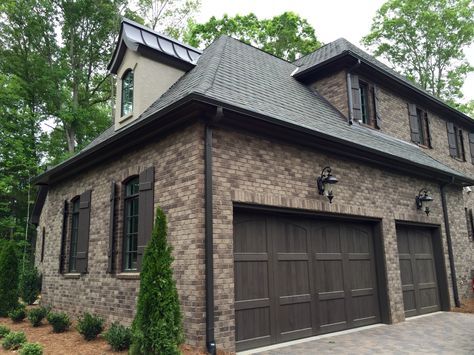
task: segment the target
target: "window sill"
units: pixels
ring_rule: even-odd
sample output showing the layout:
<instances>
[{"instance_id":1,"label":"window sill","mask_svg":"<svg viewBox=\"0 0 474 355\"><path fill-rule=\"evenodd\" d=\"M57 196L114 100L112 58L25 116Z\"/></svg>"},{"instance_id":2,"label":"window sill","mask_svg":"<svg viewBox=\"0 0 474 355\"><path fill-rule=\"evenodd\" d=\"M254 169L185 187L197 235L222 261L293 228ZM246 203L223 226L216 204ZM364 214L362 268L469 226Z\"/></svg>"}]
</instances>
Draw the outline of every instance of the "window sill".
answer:
<instances>
[{"instance_id":1,"label":"window sill","mask_svg":"<svg viewBox=\"0 0 474 355\"><path fill-rule=\"evenodd\" d=\"M65 279L79 279L81 276L81 274L79 273L66 273L63 275Z\"/></svg>"},{"instance_id":2,"label":"window sill","mask_svg":"<svg viewBox=\"0 0 474 355\"><path fill-rule=\"evenodd\" d=\"M380 130L379 128L374 125L370 124L364 123L361 121L358 122L360 126L375 130Z\"/></svg>"},{"instance_id":3,"label":"window sill","mask_svg":"<svg viewBox=\"0 0 474 355\"><path fill-rule=\"evenodd\" d=\"M460 158L456 157L452 157L451 155L451 158L459 162L465 163L467 161Z\"/></svg>"},{"instance_id":4,"label":"window sill","mask_svg":"<svg viewBox=\"0 0 474 355\"><path fill-rule=\"evenodd\" d=\"M432 149L432 147L422 144L418 144L419 147L425 149Z\"/></svg>"},{"instance_id":5,"label":"window sill","mask_svg":"<svg viewBox=\"0 0 474 355\"><path fill-rule=\"evenodd\" d=\"M120 117L119 122L121 124L127 121L133 117L133 113L130 113L130 114Z\"/></svg>"},{"instance_id":6,"label":"window sill","mask_svg":"<svg viewBox=\"0 0 474 355\"><path fill-rule=\"evenodd\" d=\"M116 275L117 279L132 280L139 280L140 278L140 273L138 272L123 272Z\"/></svg>"}]
</instances>

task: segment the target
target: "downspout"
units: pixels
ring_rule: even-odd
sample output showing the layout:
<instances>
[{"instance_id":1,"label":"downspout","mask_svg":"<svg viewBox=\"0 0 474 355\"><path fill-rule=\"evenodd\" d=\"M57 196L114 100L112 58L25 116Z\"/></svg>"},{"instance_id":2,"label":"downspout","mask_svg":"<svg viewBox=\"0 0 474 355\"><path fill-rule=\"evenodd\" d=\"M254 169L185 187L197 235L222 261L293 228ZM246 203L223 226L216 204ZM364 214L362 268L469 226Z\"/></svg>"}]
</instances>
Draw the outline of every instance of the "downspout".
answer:
<instances>
[{"instance_id":1,"label":"downspout","mask_svg":"<svg viewBox=\"0 0 474 355\"><path fill-rule=\"evenodd\" d=\"M349 124L352 125L354 120L352 107L353 107L352 91L351 78L351 72L356 69L361 65L361 63L360 59L358 59L357 63L348 69L346 76L347 76L347 81L346 79L347 85L348 100L349 106Z\"/></svg>"},{"instance_id":2,"label":"downspout","mask_svg":"<svg viewBox=\"0 0 474 355\"><path fill-rule=\"evenodd\" d=\"M458 289L457 284L457 280L454 259L450 229L447 205L446 198L445 187L449 185L454 183L454 177L452 177L452 181L449 183L440 183L440 190L441 198L443 213L446 235L448 251L449 261L451 272L451 276L453 292L454 299L456 307L460 307L461 303L460 302Z\"/></svg>"},{"instance_id":3,"label":"downspout","mask_svg":"<svg viewBox=\"0 0 474 355\"><path fill-rule=\"evenodd\" d=\"M213 256L213 180L212 157L212 146L213 130L212 125L223 117L223 111L222 107L218 107L215 114L205 126L205 178L204 176L205 184L205 271L206 303L206 345L208 353L212 355L216 355L216 344L214 334L214 279Z\"/></svg>"}]
</instances>

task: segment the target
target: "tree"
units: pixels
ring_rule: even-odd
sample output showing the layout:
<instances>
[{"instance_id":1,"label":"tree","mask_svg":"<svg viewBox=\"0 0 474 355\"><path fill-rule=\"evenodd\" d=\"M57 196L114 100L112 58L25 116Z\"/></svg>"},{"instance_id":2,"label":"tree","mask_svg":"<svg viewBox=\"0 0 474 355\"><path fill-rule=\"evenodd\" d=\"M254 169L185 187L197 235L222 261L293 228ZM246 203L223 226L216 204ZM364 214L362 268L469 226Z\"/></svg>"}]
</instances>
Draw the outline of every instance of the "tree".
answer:
<instances>
[{"instance_id":1,"label":"tree","mask_svg":"<svg viewBox=\"0 0 474 355\"><path fill-rule=\"evenodd\" d=\"M155 222L151 239L145 250L142 263L142 269L140 275L140 287L137 305L137 311L132 327L132 341L131 354L180 354L179 345L183 342L182 319L176 285L173 277L172 264L173 258L171 254L172 250L167 241L167 227L166 216L161 209L157 207Z\"/></svg>"},{"instance_id":2,"label":"tree","mask_svg":"<svg viewBox=\"0 0 474 355\"><path fill-rule=\"evenodd\" d=\"M426 90L452 104L462 97L461 89L466 75L474 69L466 60L463 49L474 41L474 3L470 0L389 0L378 10L372 24L370 33L362 39L362 43L374 49L375 56L382 56L388 60L393 67Z\"/></svg>"},{"instance_id":3,"label":"tree","mask_svg":"<svg viewBox=\"0 0 474 355\"><path fill-rule=\"evenodd\" d=\"M286 12L278 16L268 19L259 20L253 13L243 16L238 15L231 17L224 15L222 19L211 17L207 23L201 24L190 22L188 30L184 38L189 43L194 46L207 46L222 35L228 35L259 48L274 55L289 61L293 61L303 55L309 54L321 46L321 44L316 37L314 29L308 22L292 12Z\"/></svg>"},{"instance_id":4,"label":"tree","mask_svg":"<svg viewBox=\"0 0 474 355\"><path fill-rule=\"evenodd\" d=\"M184 30L183 25L188 22L199 8L201 4L201 0L138 0L138 13L144 20L144 24L155 30L163 32L175 38L180 38Z\"/></svg>"},{"instance_id":5,"label":"tree","mask_svg":"<svg viewBox=\"0 0 474 355\"><path fill-rule=\"evenodd\" d=\"M17 253L13 242L9 241L3 245L0 251L0 316L4 317L8 315L8 312L16 308L18 304L18 262Z\"/></svg>"}]
</instances>

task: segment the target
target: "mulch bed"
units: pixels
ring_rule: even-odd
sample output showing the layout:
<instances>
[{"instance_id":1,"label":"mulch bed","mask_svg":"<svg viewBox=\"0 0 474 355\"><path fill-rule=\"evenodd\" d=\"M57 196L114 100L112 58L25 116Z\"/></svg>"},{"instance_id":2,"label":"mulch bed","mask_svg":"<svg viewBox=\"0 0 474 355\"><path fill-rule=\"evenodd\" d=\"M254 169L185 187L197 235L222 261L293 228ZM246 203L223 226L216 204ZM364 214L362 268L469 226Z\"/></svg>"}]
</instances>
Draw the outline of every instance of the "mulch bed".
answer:
<instances>
[{"instance_id":1,"label":"mulch bed","mask_svg":"<svg viewBox=\"0 0 474 355\"><path fill-rule=\"evenodd\" d=\"M461 307L457 308L458 307L454 307L452 310L453 312L470 313L474 314L474 298L469 298L471 299L465 299L461 300Z\"/></svg>"}]
</instances>

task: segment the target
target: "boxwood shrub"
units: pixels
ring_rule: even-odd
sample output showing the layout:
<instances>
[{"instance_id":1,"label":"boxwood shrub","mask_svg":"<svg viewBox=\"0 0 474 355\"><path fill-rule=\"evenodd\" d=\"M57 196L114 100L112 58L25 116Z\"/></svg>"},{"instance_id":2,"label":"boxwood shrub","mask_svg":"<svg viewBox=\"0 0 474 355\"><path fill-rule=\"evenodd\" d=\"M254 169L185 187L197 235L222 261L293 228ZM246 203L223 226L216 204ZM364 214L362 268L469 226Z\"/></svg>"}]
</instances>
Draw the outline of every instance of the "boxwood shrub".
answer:
<instances>
[{"instance_id":1,"label":"boxwood shrub","mask_svg":"<svg viewBox=\"0 0 474 355\"><path fill-rule=\"evenodd\" d=\"M24 305L20 304L14 309L12 310L8 313L9 318L14 322L21 322L26 316L26 310Z\"/></svg>"},{"instance_id":2,"label":"boxwood shrub","mask_svg":"<svg viewBox=\"0 0 474 355\"><path fill-rule=\"evenodd\" d=\"M70 328L71 322L69 317L66 313L60 312L50 312L47 316L47 320L51 325L53 329L53 332L58 333L60 333L65 331Z\"/></svg>"},{"instance_id":3,"label":"boxwood shrub","mask_svg":"<svg viewBox=\"0 0 474 355\"><path fill-rule=\"evenodd\" d=\"M4 349L9 350L16 350L20 348L23 344L27 342L26 336L24 332L10 332L10 333L6 335L2 342L2 345Z\"/></svg>"},{"instance_id":4,"label":"boxwood shrub","mask_svg":"<svg viewBox=\"0 0 474 355\"><path fill-rule=\"evenodd\" d=\"M78 319L77 329L79 333L83 336L85 340L89 341L94 339L103 331L104 327L104 319L86 312L83 316Z\"/></svg>"},{"instance_id":5,"label":"boxwood shrub","mask_svg":"<svg viewBox=\"0 0 474 355\"><path fill-rule=\"evenodd\" d=\"M22 347L19 352L20 355L42 355L43 353L43 346L38 343L25 343Z\"/></svg>"},{"instance_id":6,"label":"boxwood shrub","mask_svg":"<svg viewBox=\"0 0 474 355\"><path fill-rule=\"evenodd\" d=\"M113 350L117 352L129 349L131 343L132 335L131 328L123 326L116 322L115 321L104 335L104 337Z\"/></svg>"},{"instance_id":7,"label":"boxwood shrub","mask_svg":"<svg viewBox=\"0 0 474 355\"><path fill-rule=\"evenodd\" d=\"M30 310L28 313L28 319L33 327L37 327L41 324L42 320L46 317L48 313L48 309L44 307L38 307L40 308L35 308Z\"/></svg>"},{"instance_id":8,"label":"boxwood shrub","mask_svg":"<svg viewBox=\"0 0 474 355\"><path fill-rule=\"evenodd\" d=\"M10 333L10 329L7 327L3 325L0 325L0 339L4 338L6 335Z\"/></svg>"}]
</instances>

